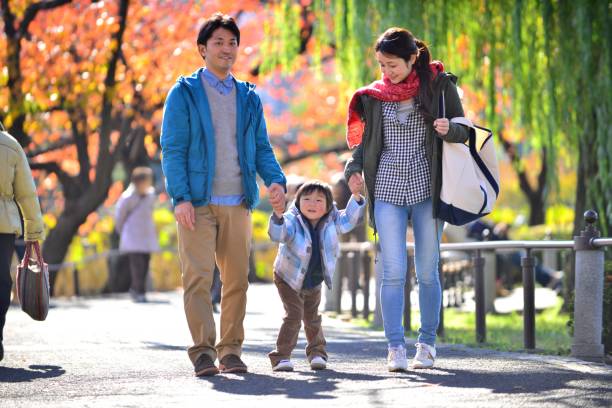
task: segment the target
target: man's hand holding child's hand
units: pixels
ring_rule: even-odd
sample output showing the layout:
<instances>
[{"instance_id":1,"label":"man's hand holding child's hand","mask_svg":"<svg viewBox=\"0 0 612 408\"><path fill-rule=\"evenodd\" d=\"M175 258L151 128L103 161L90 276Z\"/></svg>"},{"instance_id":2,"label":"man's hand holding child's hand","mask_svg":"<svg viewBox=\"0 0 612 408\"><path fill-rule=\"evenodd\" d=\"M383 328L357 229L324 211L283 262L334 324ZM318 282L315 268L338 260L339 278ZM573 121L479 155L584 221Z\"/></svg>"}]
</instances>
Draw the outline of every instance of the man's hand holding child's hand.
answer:
<instances>
[{"instance_id":1,"label":"man's hand holding child's hand","mask_svg":"<svg viewBox=\"0 0 612 408\"><path fill-rule=\"evenodd\" d=\"M270 186L269 190L270 202L272 206L274 213L280 218L282 217L285 210L286 201L283 187L275 183Z\"/></svg>"}]
</instances>

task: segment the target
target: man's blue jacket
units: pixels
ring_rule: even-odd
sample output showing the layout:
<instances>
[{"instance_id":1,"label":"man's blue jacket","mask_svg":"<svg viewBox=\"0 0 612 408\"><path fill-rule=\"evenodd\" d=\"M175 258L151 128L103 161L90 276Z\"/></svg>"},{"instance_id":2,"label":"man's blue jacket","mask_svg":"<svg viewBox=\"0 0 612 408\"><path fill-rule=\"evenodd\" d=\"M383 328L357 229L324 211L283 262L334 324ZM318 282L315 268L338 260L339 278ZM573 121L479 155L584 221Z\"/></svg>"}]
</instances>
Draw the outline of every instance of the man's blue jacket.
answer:
<instances>
[{"instance_id":1,"label":"man's blue jacket","mask_svg":"<svg viewBox=\"0 0 612 408\"><path fill-rule=\"evenodd\" d=\"M166 188L174 206L188 200L196 207L208 205L210 201L215 170L215 135L208 100L200 78L202 67L190 76L180 77L169 92L164 106L161 136L162 158L162 166L166 179ZM245 203L249 209L255 208L259 199L259 190L256 180L256 174L260 175L267 187L276 182L285 186L286 179L275 157L269 141L261 102L253 84L234 79L236 90L237 145L239 162L242 174Z\"/></svg>"}]
</instances>

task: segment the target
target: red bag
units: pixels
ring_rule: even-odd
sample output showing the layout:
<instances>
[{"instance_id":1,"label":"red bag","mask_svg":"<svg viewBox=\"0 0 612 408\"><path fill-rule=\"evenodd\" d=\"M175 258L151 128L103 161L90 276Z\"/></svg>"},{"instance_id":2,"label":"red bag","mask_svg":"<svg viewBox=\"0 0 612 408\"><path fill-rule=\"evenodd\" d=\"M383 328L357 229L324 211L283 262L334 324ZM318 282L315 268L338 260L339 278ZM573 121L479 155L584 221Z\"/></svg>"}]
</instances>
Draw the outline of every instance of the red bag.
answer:
<instances>
[{"instance_id":1,"label":"red bag","mask_svg":"<svg viewBox=\"0 0 612 408\"><path fill-rule=\"evenodd\" d=\"M44 261L40 251L40 246L38 241L26 242L26 251L23 259L17 270L16 283L17 292L21 305L22 310L35 320L42 321L46 319L49 308L50 288L49 283L48 266ZM36 259L31 256L36 254Z\"/></svg>"}]
</instances>

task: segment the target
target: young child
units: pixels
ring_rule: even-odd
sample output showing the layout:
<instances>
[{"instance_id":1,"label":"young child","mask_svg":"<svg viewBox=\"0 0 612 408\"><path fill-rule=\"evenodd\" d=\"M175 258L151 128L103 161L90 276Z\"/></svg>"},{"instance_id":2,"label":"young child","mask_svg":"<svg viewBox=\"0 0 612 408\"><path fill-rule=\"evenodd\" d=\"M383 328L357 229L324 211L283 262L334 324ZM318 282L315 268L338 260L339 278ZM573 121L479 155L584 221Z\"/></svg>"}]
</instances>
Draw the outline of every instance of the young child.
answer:
<instances>
[{"instance_id":1,"label":"young child","mask_svg":"<svg viewBox=\"0 0 612 408\"><path fill-rule=\"evenodd\" d=\"M306 354L312 370L325 369L327 364L326 344L321 325L321 317L318 311L321 298L321 284L323 280L330 288L337 258L340 252L338 234L349 232L363 221L365 209L365 199L360 193L363 183L356 181L349 185L352 195L345 210L338 210L333 203L331 187L319 181L310 181L301 186L297 193L295 201L284 215L283 208L275 208L269 224L269 235L272 240L280 243L278 252L274 265L274 279L286 313L277 338L276 349L268 354L274 371L292 371L291 354L296 345L302 321L307 339Z\"/></svg>"}]
</instances>

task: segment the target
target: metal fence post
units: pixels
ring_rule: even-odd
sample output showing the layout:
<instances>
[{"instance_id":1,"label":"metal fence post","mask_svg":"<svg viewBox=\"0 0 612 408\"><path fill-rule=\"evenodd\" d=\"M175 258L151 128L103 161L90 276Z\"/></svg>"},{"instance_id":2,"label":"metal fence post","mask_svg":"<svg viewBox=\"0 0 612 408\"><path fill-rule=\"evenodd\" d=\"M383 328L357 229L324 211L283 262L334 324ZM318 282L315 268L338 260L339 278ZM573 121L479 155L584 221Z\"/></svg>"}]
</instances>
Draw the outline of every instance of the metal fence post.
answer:
<instances>
[{"instance_id":1,"label":"metal fence post","mask_svg":"<svg viewBox=\"0 0 612 408\"><path fill-rule=\"evenodd\" d=\"M72 275L73 279L74 295L76 297L80 296L80 288L79 273L78 269L75 264Z\"/></svg>"},{"instance_id":2,"label":"metal fence post","mask_svg":"<svg viewBox=\"0 0 612 408\"><path fill-rule=\"evenodd\" d=\"M478 343L482 343L486 341L486 320L485 297L484 260L481 254L481 250L476 250L472 259L475 278L475 292L476 314L476 340Z\"/></svg>"},{"instance_id":3,"label":"metal fence post","mask_svg":"<svg viewBox=\"0 0 612 408\"><path fill-rule=\"evenodd\" d=\"M349 276L349 285L351 293L351 315L354 319L358 315L357 308L357 293L359 285L359 278L360 266L359 253L352 251L349 255L348 270Z\"/></svg>"},{"instance_id":4,"label":"metal fence post","mask_svg":"<svg viewBox=\"0 0 612 408\"><path fill-rule=\"evenodd\" d=\"M437 336L441 338L445 338L444 317L444 311L445 307L444 302L444 287L445 281L444 283L443 269L441 259L438 264L438 271L441 289L442 293L441 300L441 305L439 315L439 324L437 330ZM450 303L450 291L446 291L449 295L449 305Z\"/></svg>"},{"instance_id":5,"label":"metal fence post","mask_svg":"<svg viewBox=\"0 0 612 408\"><path fill-rule=\"evenodd\" d=\"M337 283L336 289L333 294L334 298L334 306L336 314L341 314L341 304L343 285L344 277L346 276L347 266L347 251L342 251L339 259L338 260L338 270L335 272L339 275Z\"/></svg>"},{"instance_id":6,"label":"metal fence post","mask_svg":"<svg viewBox=\"0 0 612 408\"><path fill-rule=\"evenodd\" d=\"M485 313L491 313L495 312L496 284L497 264L495 251L489 251L483 250L481 254L485 261L483 269L484 273L484 295ZM487 228L482 233L482 242L490 242L491 236L491 230Z\"/></svg>"},{"instance_id":7,"label":"metal fence post","mask_svg":"<svg viewBox=\"0 0 612 408\"><path fill-rule=\"evenodd\" d=\"M376 253L380 254L379 253L379 247L376 247L375 250L374 272L376 285L375 294L375 302L376 304L374 314L373 323L372 323L375 327L379 327L383 326L382 314L381 299L381 285L383 269L382 261L379 254L377 257Z\"/></svg>"},{"instance_id":8,"label":"metal fence post","mask_svg":"<svg viewBox=\"0 0 612 408\"><path fill-rule=\"evenodd\" d=\"M412 288L411 281L411 257L409 253L407 255L407 262L406 277L404 289L404 312L403 310L404 318L404 332L411 332L411 292Z\"/></svg>"},{"instance_id":9,"label":"metal fence post","mask_svg":"<svg viewBox=\"0 0 612 408\"><path fill-rule=\"evenodd\" d=\"M371 269L371 258L367 250L363 250L361 257L364 281L363 294L364 299L363 312L363 317L367 320L370 314L370 307L369 303L370 291Z\"/></svg>"},{"instance_id":10,"label":"metal fence post","mask_svg":"<svg viewBox=\"0 0 612 408\"><path fill-rule=\"evenodd\" d=\"M535 349L535 284L534 279L535 273L534 269L535 265L535 260L531 253L531 249L527 248L526 250L525 257L521 259L523 287L523 296L524 302L523 309L524 343L525 349Z\"/></svg>"},{"instance_id":11,"label":"metal fence post","mask_svg":"<svg viewBox=\"0 0 612 408\"><path fill-rule=\"evenodd\" d=\"M604 355L604 347L602 343L603 305L604 259L604 251L593 246L592 240L599 237L600 233L594 225L598 218L597 212L590 210L584 213L586 226L579 236L574 236L575 260L575 289L574 312L574 330L571 355L581 359L602 362Z\"/></svg>"}]
</instances>

